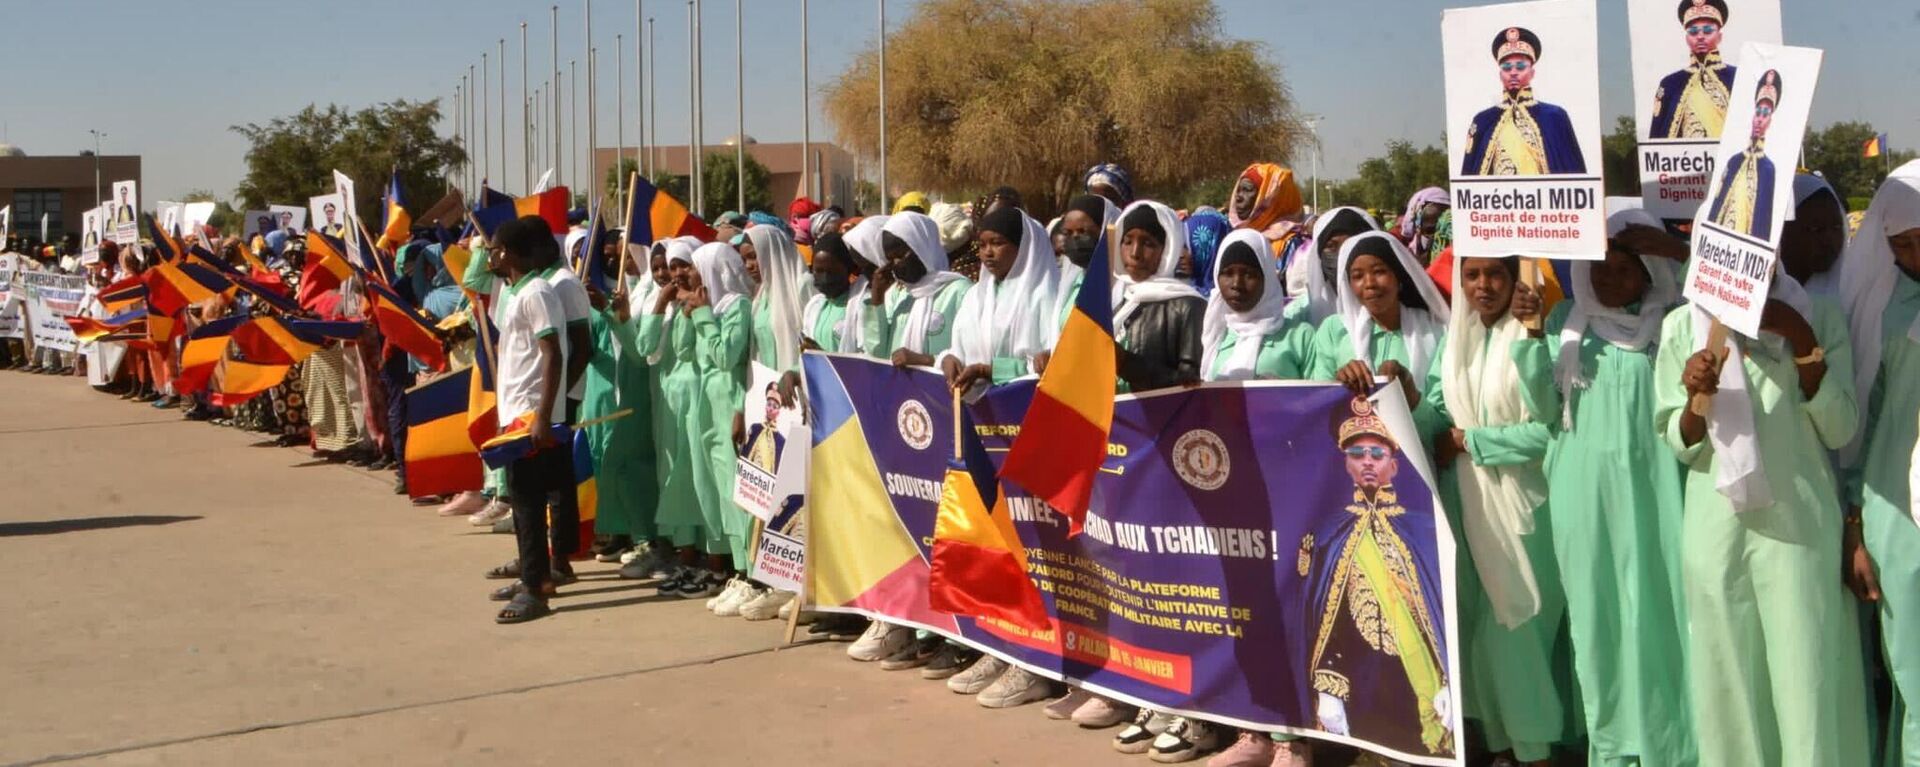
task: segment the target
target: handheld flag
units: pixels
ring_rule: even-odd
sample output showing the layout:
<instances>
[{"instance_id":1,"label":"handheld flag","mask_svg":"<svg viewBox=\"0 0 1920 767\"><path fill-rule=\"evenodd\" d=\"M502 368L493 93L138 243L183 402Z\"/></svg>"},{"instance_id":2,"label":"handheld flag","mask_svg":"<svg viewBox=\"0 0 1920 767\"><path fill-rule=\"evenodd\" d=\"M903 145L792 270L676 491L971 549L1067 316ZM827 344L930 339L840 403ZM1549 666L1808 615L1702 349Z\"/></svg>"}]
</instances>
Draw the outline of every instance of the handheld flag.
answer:
<instances>
[{"instance_id":1,"label":"handheld flag","mask_svg":"<svg viewBox=\"0 0 1920 767\"><path fill-rule=\"evenodd\" d=\"M485 307L478 302L476 297L469 295L479 343L468 394L467 427L470 441L478 448L499 433L494 374L493 351L497 343L497 335L491 326Z\"/></svg>"},{"instance_id":2,"label":"handheld flag","mask_svg":"<svg viewBox=\"0 0 1920 767\"><path fill-rule=\"evenodd\" d=\"M443 370L446 366L445 348L433 324L409 303L397 295L391 288L370 280L366 285L373 299L372 312L374 319L388 343L407 352L434 370Z\"/></svg>"},{"instance_id":3,"label":"handheld flag","mask_svg":"<svg viewBox=\"0 0 1920 767\"><path fill-rule=\"evenodd\" d=\"M409 389L404 393L408 424L404 457L408 495L420 497L480 489L484 483L484 468L476 447L468 438L466 412L468 391L474 368L470 366Z\"/></svg>"},{"instance_id":4,"label":"handheld flag","mask_svg":"<svg viewBox=\"0 0 1920 767\"><path fill-rule=\"evenodd\" d=\"M565 234L568 230L568 211L571 201L571 193L567 186L559 186L525 197L517 198L514 202L517 216L537 215L546 221L554 234Z\"/></svg>"},{"instance_id":5,"label":"handheld flag","mask_svg":"<svg viewBox=\"0 0 1920 767\"><path fill-rule=\"evenodd\" d=\"M570 559L584 559L590 552L595 536L595 525L598 499L596 469L591 451L591 444L585 429L578 429L573 434L572 455L579 525L578 548L572 552L553 552L554 557L566 557Z\"/></svg>"},{"instance_id":6,"label":"handheld flag","mask_svg":"<svg viewBox=\"0 0 1920 767\"><path fill-rule=\"evenodd\" d=\"M1863 146L1863 158L1873 158L1881 156L1887 149L1887 134L1883 132L1876 135L1868 139Z\"/></svg>"},{"instance_id":7,"label":"handheld flag","mask_svg":"<svg viewBox=\"0 0 1920 767\"><path fill-rule=\"evenodd\" d=\"M306 236L307 249L301 279L296 296L296 301L301 307L311 309L320 296L328 291L336 289L354 273L353 266L346 260L344 243L339 239L317 231L309 231Z\"/></svg>"},{"instance_id":8,"label":"handheld flag","mask_svg":"<svg viewBox=\"0 0 1920 767\"><path fill-rule=\"evenodd\" d=\"M1020 430L1002 466L1001 476L1021 486L1068 517L1070 536L1080 533L1091 499L1093 482L1106 458L1117 376L1112 319L1108 234L1104 230L1088 265L1084 281L1051 360L1039 382Z\"/></svg>"},{"instance_id":9,"label":"handheld flag","mask_svg":"<svg viewBox=\"0 0 1920 767\"><path fill-rule=\"evenodd\" d=\"M205 388L211 380L217 367L225 358L228 345L234 332L250 319L245 316L231 316L207 323L189 333L180 353L178 374L173 383L176 391L183 394L197 392Z\"/></svg>"},{"instance_id":10,"label":"handheld flag","mask_svg":"<svg viewBox=\"0 0 1920 767\"><path fill-rule=\"evenodd\" d=\"M1034 631L1051 627L1040 592L1028 576L1024 547L1012 525L1011 515L988 456L960 402L957 390L953 402L955 417L955 454L945 475L936 520L930 563L929 604L933 609L962 616L1003 620Z\"/></svg>"},{"instance_id":11,"label":"handheld flag","mask_svg":"<svg viewBox=\"0 0 1920 767\"><path fill-rule=\"evenodd\" d=\"M647 244L678 236L693 236L704 242L712 242L718 234L705 222L690 213L684 204L652 185L649 181L635 173L630 176L629 213L625 228L629 242Z\"/></svg>"},{"instance_id":12,"label":"handheld flag","mask_svg":"<svg viewBox=\"0 0 1920 767\"><path fill-rule=\"evenodd\" d=\"M585 278L585 284L603 294L611 293L605 271L605 261L604 252L608 237L601 214L604 206L595 205L587 229L587 236L581 239L581 252L573 254L577 259L575 272Z\"/></svg>"},{"instance_id":13,"label":"handheld flag","mask_svg":"<svg viewBox=\"0 0 1920 767\"><path fill-rule=\"evenodd\" d=\"M385 200L384 225L378 244L380 248L391 251L406 243L410 239L412 220L404 206L397 168L390 175L390 181Z\"/></svg>"}]
</instances>

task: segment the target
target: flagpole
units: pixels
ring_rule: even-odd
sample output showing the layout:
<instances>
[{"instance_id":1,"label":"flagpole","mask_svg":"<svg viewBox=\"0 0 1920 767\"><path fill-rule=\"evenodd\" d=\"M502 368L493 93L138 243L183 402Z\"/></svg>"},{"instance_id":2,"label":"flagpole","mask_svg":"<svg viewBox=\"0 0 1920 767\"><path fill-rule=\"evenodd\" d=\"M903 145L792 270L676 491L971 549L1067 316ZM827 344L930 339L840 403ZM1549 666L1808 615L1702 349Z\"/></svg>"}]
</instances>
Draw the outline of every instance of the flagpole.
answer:
<instances>
[{"instance_id":1,"label":"flagpole","mask_svg":"<svg viewBox=\"0 0 1920 767\"><path fill-rule=\"evenodd\" d=\"M880 182L879 195L879 206L882 212L887 211L889 190L888 179L886 93L886 43L885 0L878 0L879 63L878 72L879 98L879 178Z\"/></svg>"},{"instance_id":2,"label":"flagpole","mask_svg":"<svg viewBox=\"0 0 1920 767\"><path fill-rule=\"evenodd\" d=\"M519 24L521 36L521 76L523 115L521 123L523 163L523 190L530 194L532 183L532 153L530 149L531 143L529 127L530 117L528 106L529 88L528 65L529 54L528 45L528 25L524 21Z\"/></svg>"},{"instance_id":3,"label":"flagpole","mask_svg":"<svg viewBox=\"0 0 1920 767\"><path fill-rule=\"evenodd\" d=\"M580 188L590 201L600 198L596 190L602 186L597 170L597 73L595 48L592 42L592 0L583 0L584 13L583 28L584 32L583 47L587 54L586 68L587 82L586 86L587 100L585 115L588 144L586 154L586 177L581 182Z\"/></svg>"},{"instance_id":4,"label":"flagpole","mask_svg":"<svg viewBox=\"0 0 1920 767\"><path fill-rule=\"evenodd\" d=\"M693 68L695 87L695 97L693 118L695 129L695 146L697 151L695 156L694 175L698 191L697 197L704 216L704 195L706 188L704 173L705 154L704 149L704 104L703 9L702 0L693 0L694 12Z\"/></svg>"},{"instance_id":5,"label":"flagpole","mask_svg":"<svg viewBox=\"0 0 1920 767\"><path fill-rule=\"evenodd\" d=\"M510 173L507 158L507 133L506 82L504 37L497 41L498 53L497 64L499 68L498 87L499 102L500 106L499 115L500 126L499 142L502 164L502 178L501 185L504 190L506 183L505 179L510 177Z\"/></svg>"},{"instance_id":6,"label":"flagpole","mask_svg":"<svg viewBox=\"0 0 1920 767\"><path fill-rule=\"evenodd\" d=\"M694 0L687 0L688 14L689 105L688 120L689 137L687 142L688 160L688 176L687 193L691 199L687 201L693 208L695 215L704 217L704 213L701 209L701 197L698 193L697 150L697 122L694 117L697 110L698 97L696 87L697 68L693 58L693 45L698 31L694 21Z\"/></svg>"},{"instance_id":7,"label":"flagpole","mask_svg":"<svg viewBox=\"0 0 1920 767\"><path fill-rule=\"evenodd\" d=\"M575 188L581 185L579 161L579 120L577 115L569 129L569 174L573 179ZM568 71L570 111L577 113L580 109L577 70L577 60L570 59Z\"/></svg>"},{"instance_id":8,"label":"flagpole","mask_svg":"<svg viewBox=\"0 0 1920 767\"><path fill-rule=\"evenodd\" d=\"M559 5L551 5L551 52L552 80L549 90L553 103L552 115L553 121L549 129L553 136L553 150L550 167L558 167L563 153L561 125L563 126L560 87L560 76L558 52L558 15ZM564 180L557 182L565 185Z\"/></svg>"},{"instance_id":9,"label":"flagpole","mask_svg":"<svg viewBox=\"0 0 1920 767\"><path fill-rule=\"evenodd\" d=\"M615 290L624 290L624 277L629 256L628 250L630 246L632 233L631 223L633 219L634 199L636 195L629 193L624 203L625 215L621 222L622 232L619 264L616 274ZM628 176L626 187L630 190L637 188L638 170Z\"/></svg>"},{"instance_id":10,"label":"flagpole","mask_svg":"<svg viewBox=\"0 0 1920 767\"><path fill-rule=\"evenodd\" d=\"M464 78L462 78L462 85L456 86L453 120L453 133L455 143L461 146L464 154L466 147L462 134L464 119L464 95L462 91L464 83ZM462 166L455 169L452 175L457 175L464 186L464 159Z\"/></svg>"},{"instance_id":11,"label":"flagpole","mask_svg":"<svg viewBox=\"0 0 1920 767\"><path fill-rule=\"evenodd\" d=\"M488 81L490 74L488 54L483 52L480 71L481 77L482 113L481 118L483 139L482 144L482 184L491 176L491 92Z\"/></svg>"},{"instance_id":12,"label":"flagpole","mask_svg":"<svg viewBox=\"0 0 1920 767\"><path fill-rule=\"evenodd\" d=\"M646 151L647 174L651 177L657 170L658 135L657 130L657 91L654 80L657 70L655 63L655 19L651 16L647 20L647 46L646 51L648 56L646 92L647 101L645 119L648 134L651 140Z\"/></svg>"},{"instance_id":13,"label":"flagpole","mask_svg":"<svg viewBox=\"0 0 1920 767\"><path fill-rule=\"evenodd\" d=\"M745 181L744 164L746 135L744 129L744 51L742 31L744 14L741 0L735 0L736 12L736 132L735 140L736 158L736 189L737 209L744 214L746 210L744 185Z\"/></svg>"},{"instance_id":14,"label":"flagpole","mask_svg":"<svg viewBox=\"0 0 1920 767\"><path fill-rule=\"evenodd\" d=\"M635 0L635 40L636 106L638 120L637 131L638 137L635 156L636 168L643 170L645 149L648 138L646 128L646 90L644 49L643 45L646 19L643 10L643 0Z\"/></svg>"},{"instance_id":15,"label":"flagpole","mask_svg":"<svg viewBox=\"0 0 1920 767\"><path fill-rule=\"evenodd\" d=\"M810 91L809 44L809 17L807 0L801 0L801 39L802 99L801 112L803 120L801 189L802 195L811 198L817 196L813 187L813 164L810 143L810 108L811 96Z\"/></svg>"},{"instance_id":16,"label":"flagpole","mask_svg":"<svg viewBox=\"0 0 1920 767\"><path fill-rule=\"evenodd\" d=\"M620 172L625 159L624 128L624 70L624 56L623 35L616 34L616 148L615 161L613 165L616 195L625 196L626 174Z\"/></svg>"}]
</instances>

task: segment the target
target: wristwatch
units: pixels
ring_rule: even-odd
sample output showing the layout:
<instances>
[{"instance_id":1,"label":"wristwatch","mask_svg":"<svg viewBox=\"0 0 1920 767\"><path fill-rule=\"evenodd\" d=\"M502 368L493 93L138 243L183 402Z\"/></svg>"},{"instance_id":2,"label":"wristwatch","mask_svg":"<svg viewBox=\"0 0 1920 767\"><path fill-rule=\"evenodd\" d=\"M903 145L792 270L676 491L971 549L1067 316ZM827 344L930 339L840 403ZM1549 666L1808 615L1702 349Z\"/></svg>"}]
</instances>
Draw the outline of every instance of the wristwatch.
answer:
<instances>
[{"instance_id":1,"label":"wristwatch","mask_svg":"<svg viewBox=\"0 0 1920 767\"><path fill-rule=\"evenodd\" d=\"M1804 366L1822 362L1825 358L1825 354L1824 347L1816 346L1807 356L1794 358L1794 363L1798 366Z\"/></svg>"}]
</instances>

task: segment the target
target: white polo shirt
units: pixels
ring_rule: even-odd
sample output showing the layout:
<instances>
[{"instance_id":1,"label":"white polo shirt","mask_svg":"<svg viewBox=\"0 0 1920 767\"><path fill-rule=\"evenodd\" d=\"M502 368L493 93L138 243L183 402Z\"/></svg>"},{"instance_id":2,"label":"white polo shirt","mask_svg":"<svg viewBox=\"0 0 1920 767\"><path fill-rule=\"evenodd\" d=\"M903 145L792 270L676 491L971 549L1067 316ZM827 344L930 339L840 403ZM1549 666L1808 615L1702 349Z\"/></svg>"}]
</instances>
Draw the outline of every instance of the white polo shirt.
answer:
<instances>
[{"instance_id":1,"label":"white polo shirt","mask_svg":"<svg viewBox=\"0 0 1920 767\"><path fill-rule=\"evenodd\" d=\"M564 357L567 345L562 306L552 286L538 277L530 275L504 290L505 308L500 319L497 380L497 410L500 422L504 425L533 410L540 394L547 361L539 342L541 338L557 334L563 362L561 369L564 376ZM554 401L549 404L548 423L558 423L564 421L566 405L564 391L557 391Z\"/></svg>"},{"instance_id":2,"label":"white polo shirt","mask_svg":"<svg viewBox=\"0 0 1920 767\"><path fill-rule=\"evenodd\" d=\"M563 325L589 322L592 310L590 299L583 284L575 273L564 263L543 274L542 278L551 285L560 303L564 320ZM585 375L565 393L568 399L584 400ZM580 353L591 354L592 349L585 349ZM563 348L565 334L563 329Z\"/></svg>"}]
</instances>

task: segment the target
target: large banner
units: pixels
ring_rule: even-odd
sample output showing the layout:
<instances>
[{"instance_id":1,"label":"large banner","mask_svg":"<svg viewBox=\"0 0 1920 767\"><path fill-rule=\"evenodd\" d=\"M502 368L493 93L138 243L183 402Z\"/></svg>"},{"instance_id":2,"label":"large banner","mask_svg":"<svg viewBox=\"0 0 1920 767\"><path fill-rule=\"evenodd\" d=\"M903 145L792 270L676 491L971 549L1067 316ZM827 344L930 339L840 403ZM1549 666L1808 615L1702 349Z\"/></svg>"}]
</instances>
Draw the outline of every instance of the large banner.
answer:
<instances>
[{"instance_id":1,"label":"large banner","mask_svg":"<svg viewBox=\"0 0 1920 767\"><path fill-rule=\"evenodd\" d=\"M1682 291L1685 297L1729 327L1750 338L1756 337L1773 278L1782 227L1793 209L1793 184L1823 54L1816 49L1749 43L1741 50L1726 129L1717 149L1717 168L1706 205L1699 208L1693 233L1693 256Z\"/></svg>"},{"instance_id":2,"label":"large banner","mask_svg":"<svg viewBox=\"0 0 1920 767\"><path fill-rule=\"evenodd\" d=\"M1606 233L1600 153L1597 24L1593 0L1538 0L1529 2L1446 10L1441 20L1456 254L1461 257L1504 257L1518 253L1551 258L1603 259Z\"/></svg>"},{"instance_id":3,"label":"large banner","mask_svg":"<svg viewBox=\"0 0 1920 767\"><path fill-rule=\"evenodd\" d=\"M21 272L16 275L16 291L24 301L28 330L34 345L68 352L77 351L78 343L71 327L65 322L64 318L78 315L86 290L85 277L81 275L67 275L43 272Z\"/></svg>"},{"instance_id":4,"label":"large banner","mask_svg":"<svg viewBox=\"0 0 1920 767\"><path fill-rule=\"evenodd\" d=\"M10 253L0 254L0 338L19 339L25 337L25 328L22 313L21 302L15 294L16 271L20 256Z\"/></svg>"},{"instance_id":5,"label":"large banner","mask_svg":"<svg viewBox=\"0 0 1920 767\"><path fill-rule=\"evenodd\" d=\"M1431 473L1417 436L1397 388L1387 386L1374 402L1334 385L1274 382L1206 386L1118 398L1106 465L1097 481L1083 534L1068 538L1066 518L1010 486L1007 506L1050 614L1051 629L1039 632L936 612L928 605L929 562L942 481L954 445L952 400L942 375L860 358L809 352L804 362L814 430L808 503L811 593L816 609L859 613L943 633L1046 676L1140 705L1260 731L1282 731L1348 743L1422 765L1460 764L1458 675L1453 628L1453 540L1432 490ZM976 432L998 461L1017 435L1034 390L1032 380L994 388L969 409Z\"/></svg>"},{"instance_id":6,"label":"large banner","mask_svg":"<svg viewBox=\"0 0 1920 767\"><path fill-rule=\"evenodd\" d=\"M1647 211L1659 218L1690 220L1706 199L1717 161L1715 150L1734 98L1735 56L1746 42L1781 43L1781 26L1779 0L1629 0L1629 15L1642 197Z\"/></svg>"}]
</instances>

